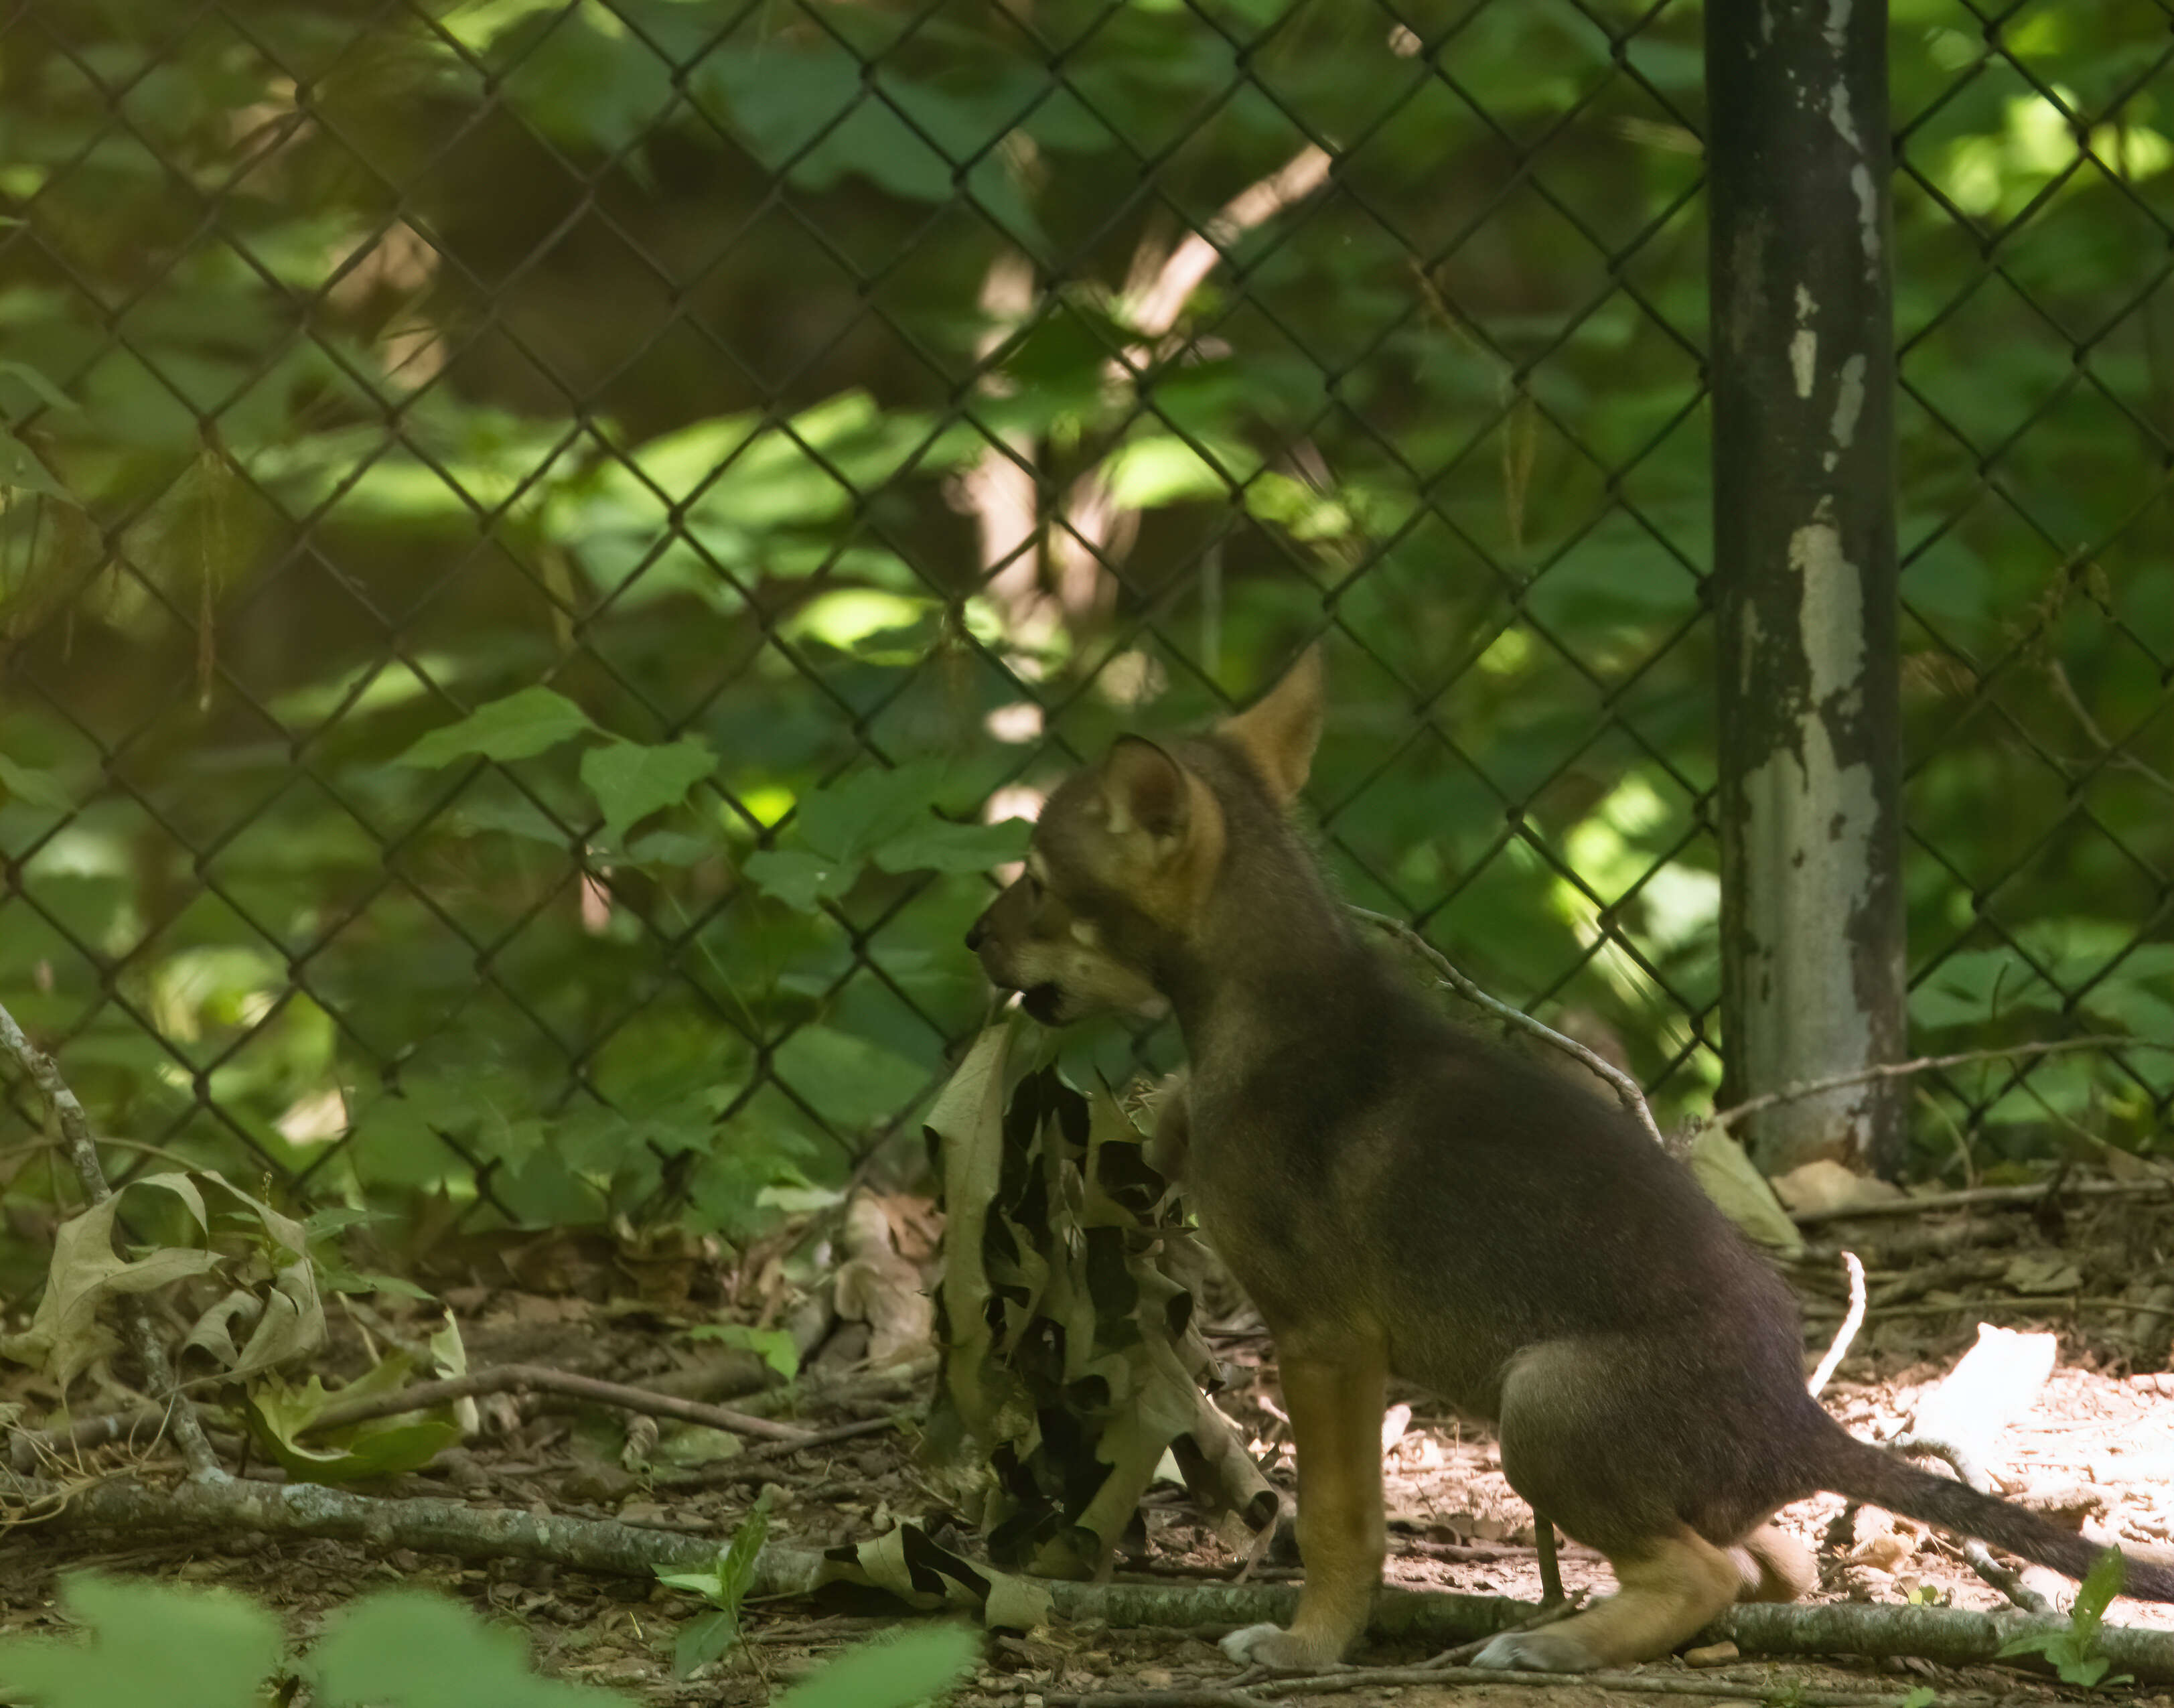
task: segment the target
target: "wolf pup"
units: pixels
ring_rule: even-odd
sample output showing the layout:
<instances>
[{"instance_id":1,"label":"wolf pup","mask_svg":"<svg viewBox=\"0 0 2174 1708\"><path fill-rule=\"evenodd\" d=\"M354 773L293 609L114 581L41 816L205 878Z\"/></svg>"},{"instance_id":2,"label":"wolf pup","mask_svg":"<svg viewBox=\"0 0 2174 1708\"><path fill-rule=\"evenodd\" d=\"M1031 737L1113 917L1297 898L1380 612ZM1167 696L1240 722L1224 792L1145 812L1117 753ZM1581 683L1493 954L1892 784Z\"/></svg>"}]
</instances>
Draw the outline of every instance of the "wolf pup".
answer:
<instances>
[{"instance_id":1,"label":"wolf pup","mask_svg":"<svg viewBox=\"0 0 2174 1708\"><path fill-rule=\"evenodd\" d=\"M1553 1626L1496 1636L1474 1665L1571 1672L1662 1657L1737 1599L1792 1599L1817 1582L1810 1554L1768 1521L1779 1507L1829 1489L1977 1538L2079 1577L2098 1552L2085 1538L1853 1439L1808 1395L1795 1302L1689 1176L1620 1111L1557 1073L1456 1029L1367 950L1286 817L1309 772L1322 716L1321 665L1311 651L1262 701L1204 737L1161 745L1129 736L1048 797L1021 876L980 917L966 939L989 976L1048 1026L1102 1010L1175 1011L1189 1052L1185 1176L1203 1228L1272 1329L1297 1451L1304 1587L1292 1627L1257 1624L1224 1640L1231 1658L1290 1669L1334 1663L1365 1628L1385 1554L1379 1428L1392 1371L1497 1424L1503 1473L1522 1498L1610 1560L1620 1592ZM2131 1559L2128 1593L2174 1602L2174 1567Z\"/></svg>"}]
</instances>

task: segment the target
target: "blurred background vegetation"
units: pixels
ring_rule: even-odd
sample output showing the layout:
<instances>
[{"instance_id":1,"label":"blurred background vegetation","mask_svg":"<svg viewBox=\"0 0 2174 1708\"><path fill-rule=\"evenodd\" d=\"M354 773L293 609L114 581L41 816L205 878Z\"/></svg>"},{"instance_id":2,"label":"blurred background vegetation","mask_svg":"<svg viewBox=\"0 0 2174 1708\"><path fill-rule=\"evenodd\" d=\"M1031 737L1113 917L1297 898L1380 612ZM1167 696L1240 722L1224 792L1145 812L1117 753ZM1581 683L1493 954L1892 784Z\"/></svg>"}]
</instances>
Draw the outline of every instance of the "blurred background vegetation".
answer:
<instances>
[{"instance_id":1,"label":"blurred background vegetation","mask_svg":"<svg viewBox=\"0 0 2174 1708\"><path fill-rule=\"evenodd\" d=\"M915 1116L988 1001L960 938L1046 784L1124 726L1209 716L1325 632L1336 705L1310 798L1350 899L1411 917L1484 985L1629 1061L1668 1121L1707 1105L1719 1078L1713 765L1700 10L1684 0L1352 4L1277 0L32 0L0 28L0 992L139 1167L164 1154L399 1217L417 1242L450 1226L673 1220L735 1239L827 1189ZM2052 0L1983 16L1957 0L1892 0L1912 1023L1927 1051L2088 1030L2174 1040L2174 522L2166 497L2174 414L2174 49L2159 4ZM2142 1050L2065 1056L1921 1080L1920 1170L1955 1179L2094 1138L2165 1150L2174 1057ZM19 1227L56 1192L24 1087L0 1097L0 1180ZM1105 1067L1171 1053L1168 1033L1075 1040Z\"/></svg>"}]
</instances>

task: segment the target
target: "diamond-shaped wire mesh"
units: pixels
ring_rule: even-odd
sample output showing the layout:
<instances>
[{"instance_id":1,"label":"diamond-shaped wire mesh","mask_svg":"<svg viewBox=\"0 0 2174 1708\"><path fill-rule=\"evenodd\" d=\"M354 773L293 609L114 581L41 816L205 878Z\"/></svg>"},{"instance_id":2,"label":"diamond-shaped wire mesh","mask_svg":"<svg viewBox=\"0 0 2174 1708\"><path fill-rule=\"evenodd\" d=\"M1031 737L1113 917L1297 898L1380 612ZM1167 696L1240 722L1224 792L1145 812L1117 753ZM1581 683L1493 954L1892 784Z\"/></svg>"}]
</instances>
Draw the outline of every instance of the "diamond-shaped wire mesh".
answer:
<instances>
[{"instance_id":1,"label":"diamond-shaped wire mesh","mask_svg":"<svg viewBox=\"0 0 2174 1708\"><path fill-rule=\"evenodd\" d=\"M1328 636L1337 705L1311 792L1327 851L1353 900L1412 917L1485 983L1631 1062L1666 1110L1701 1104L1717 1081L1700 14L1682 0L1356 6L670 0L131 0L96 9L19 4L0 24L0 300L11 445L0 560L0 988L112 1130L142 1147L360 1200L440 1194L453 1215L563 1221L672 1205L729 1229L769 1186L833 1179L910 1117L986 1003L959 938L1017 836L987 830L1133 720L1197 720L1252 691L1310 637ZM2169 1012L2166 715L2173 605L2157 512L2173 424L2162 367L2169 144L2152 124L2165 12L1937 5L1896 21L1915 972L1929 1026L2046 1009L2142 1032ZM2139 1051L2117 1074L2060 1059L1947 1087L1971 1125L2074 1117L2078 1086L2163 1126L2169 1073ZM1166 1038L1080 1043L1155 1057Z\"/></svg>"}]
</instances>

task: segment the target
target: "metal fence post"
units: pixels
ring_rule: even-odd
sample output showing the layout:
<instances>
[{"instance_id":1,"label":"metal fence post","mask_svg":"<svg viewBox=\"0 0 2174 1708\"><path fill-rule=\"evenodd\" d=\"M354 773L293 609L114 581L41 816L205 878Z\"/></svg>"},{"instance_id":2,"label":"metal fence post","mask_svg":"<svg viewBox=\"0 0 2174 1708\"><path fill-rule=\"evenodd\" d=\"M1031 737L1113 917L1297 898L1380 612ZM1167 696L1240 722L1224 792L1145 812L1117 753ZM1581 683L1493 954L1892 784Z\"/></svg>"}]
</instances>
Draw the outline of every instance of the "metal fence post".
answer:
<instances>
[{"instance_id":1,"label":"metal fence post","mask_svg":"<svg viewBox=\"0 0 2174 1708\"><path fill-rule=\"evenodd\" d=\"M1710 127L1712 359L1722 903L1723 1018L1730 1101L1894 1060L1906 1040L1893 424L1894 386L1886 0L1756 6L1739 2L1706 7ZM1841 1156L1890 1171L1901 1159L1902 1104L1891 1083L1852 1087L1770 1109L1749 1129L1753 1156L1771 1172L1821 1156Z\"/></svg>"}]
</instances>

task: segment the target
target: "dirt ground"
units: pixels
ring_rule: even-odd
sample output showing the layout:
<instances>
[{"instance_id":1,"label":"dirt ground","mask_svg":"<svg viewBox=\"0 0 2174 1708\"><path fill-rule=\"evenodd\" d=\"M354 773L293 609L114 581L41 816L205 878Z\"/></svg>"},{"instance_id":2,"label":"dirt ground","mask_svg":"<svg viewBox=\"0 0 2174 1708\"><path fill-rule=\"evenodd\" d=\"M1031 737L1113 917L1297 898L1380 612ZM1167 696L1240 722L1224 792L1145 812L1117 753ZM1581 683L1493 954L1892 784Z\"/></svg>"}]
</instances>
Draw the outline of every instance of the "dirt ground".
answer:
<instances>
[{"instance_id":1,"label":"dirt ground","mask_svg":"<svg viewBox=\"0 0 2174 1708\"><path fill-rule=\"evenodd\" d=\"M1872 1263L1873 1316L1823 1397L1846 1425L1875 1440L1893 1434L1972 1342L1981 1320L2058 1332L2061 1361L2031 1410L2003 1436L1991 1469L2009 1493L2067 1516L2095 1538L2164 1547L2174 1542L2174 1375L2166 1372L2174 1316L2085 1308L2095 1250L2128 1251L2128 1277L2166 1278L2163 1210L2141 1232L2130 1222L2037 1229L2022 1217L1983 1218L1986 1235ZM759 1705L825 1657L892 1619L800 1601L750 1606L744 1647L692 1683L672 1678L673 1636L701 1608L661 1586L513 1561L479 1566L450 1558L242 1535L139 1544L18 1527L0 1540L0 1631L51 1627L57 1576L83 1567L242 1588L276 1605L303 1640L327 1611L360 1592L398 1582L436 1586L526 1630L545 1669L652 1704ZM500 1410L500 1427L382 1493L425 1493L727 1538L769 1483L775 1539L814 1548L873 1538L898 1519L942 1516L900 1430L769 1460L759 1478L700 1490L664 1492L620 1466L620 1421L533 1403ZM1530 1511L1507 1489L1487 1435L1409 1393L1409 1420L1387 1454L1393 1584L1534 1599L1540 1591ZM681 1316L618 1301L486 1283L454 1290L473 1366L520 1359L640 1384L689 1357ZM1030 1708L1076 1693L1222 1686L1234 1676L1206 1633L1056 1627L994 1640L960 1702ZM1822 1598L2003 1605L1945 1539L1868 1511L1842 1536L1838 1496L1791 1507L1780 1521L1820 1552ZM2005 1666L1956 1671L1907 1661L1813 1666L1736 1662L1710 1675L1743 1684L1743 1702L1798 1700L1804 1689L1839 1689L1896 1699L1915 1684L2025 1702L2079 1698ZM1220 1401L1281 1480L1290 1464L1268 1342L1238 1312L1219 1326L1215 1343L1232 1378ZM1240 1569L1174 1487L1159 1487L1150 1502L1145 1554L1122 1561L1121 1576L1230 1578ZM1614 1690L1463 1683L1354 1692L1338 1700L1566 1708L1656 1700ZM1834 1287L1806 1269L1809 1346L1822 1350L1833 1331ZM2074 1261L2075 1291L2049 1299L2002 1286L2044 1273L2047 1254ZM1609 1588L1605 1564L1573 1545L1562 1556L1568 1587ZM2119 1601L2109 1620L2174 1629L2174 1608ZM824 1424L898 1412L894 1397L806 1418ZM2174 1689L2129 1686L2096 1698L2174 1705ZM1425 1655L1377 1646L1356 1657L1370 1666L1417 1663ZM849 1335L817 1357L810 1379L857 1354ZM2028 1580L2064 1604L2071 1586L2033 1568ZM1295 1578L1295 1570L1268 1565L1252 1576Z\"/></svg>"}]
</instances>

